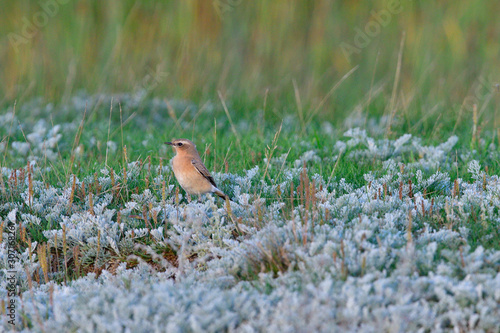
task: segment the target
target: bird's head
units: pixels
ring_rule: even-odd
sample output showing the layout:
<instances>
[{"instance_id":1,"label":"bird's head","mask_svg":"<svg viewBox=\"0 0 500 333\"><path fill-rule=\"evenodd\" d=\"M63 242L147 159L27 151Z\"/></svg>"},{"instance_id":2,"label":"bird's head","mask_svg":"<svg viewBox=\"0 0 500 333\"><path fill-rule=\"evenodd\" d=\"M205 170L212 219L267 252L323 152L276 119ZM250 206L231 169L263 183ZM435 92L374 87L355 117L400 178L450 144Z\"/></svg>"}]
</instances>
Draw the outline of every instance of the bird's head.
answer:
<instances>
[{"instance_id":1,"label":"bird's head","mask_svg":"<svg viewBox=\"0 0 500 333\"><path fill-rule=\"evenodd\" d=\"M193 142L187 139L177 139L170 142L165 142L165 144L172 146L177 153L197 153L196 146Z\"/></svg>"}]
</instances>

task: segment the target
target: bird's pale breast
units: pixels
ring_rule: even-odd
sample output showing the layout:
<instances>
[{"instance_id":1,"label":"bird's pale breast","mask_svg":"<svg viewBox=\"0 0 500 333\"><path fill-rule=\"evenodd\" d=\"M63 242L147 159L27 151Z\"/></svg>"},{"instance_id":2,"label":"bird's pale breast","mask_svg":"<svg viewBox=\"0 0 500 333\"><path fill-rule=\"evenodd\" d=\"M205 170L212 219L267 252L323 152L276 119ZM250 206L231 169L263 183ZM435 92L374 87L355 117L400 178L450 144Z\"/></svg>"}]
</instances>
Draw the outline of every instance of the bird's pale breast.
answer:
<instances>
[{"instance_id":1,"label":"bird's pale breast","mask_svg":"<svg viewBox=\"0 0 500 333\"><path fill-rule=\"evenodd\" d=\"M173 170L178 182L185 191L190 194L202 194L207 193L212 191L212 184L196 170L196 168L192 165L191 160L192 158L188 156L176 156L172 162Z\"/></svg>"}]
</instances>

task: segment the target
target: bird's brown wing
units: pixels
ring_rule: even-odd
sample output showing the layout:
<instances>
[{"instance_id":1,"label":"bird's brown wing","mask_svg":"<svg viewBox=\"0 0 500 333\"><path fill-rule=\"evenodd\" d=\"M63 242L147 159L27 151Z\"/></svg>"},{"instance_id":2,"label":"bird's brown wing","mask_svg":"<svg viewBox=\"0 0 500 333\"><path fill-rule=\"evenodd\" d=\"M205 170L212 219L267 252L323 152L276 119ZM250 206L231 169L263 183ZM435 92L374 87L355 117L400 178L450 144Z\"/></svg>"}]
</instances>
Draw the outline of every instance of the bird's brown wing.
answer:
<instances>
[{"instance_id":1,"label":"bird's brown wing","mask_svg":"<svg viewBox=\"0 0 500 333\"><path fill-rule=\"evenodd\" d=\"M192 164L200 174L204 177L215 187L217 187L213 178L210 174L210 173L203 163L199 160L195 159L192 159L191 162Z\"/></svg>"}]
</instances>

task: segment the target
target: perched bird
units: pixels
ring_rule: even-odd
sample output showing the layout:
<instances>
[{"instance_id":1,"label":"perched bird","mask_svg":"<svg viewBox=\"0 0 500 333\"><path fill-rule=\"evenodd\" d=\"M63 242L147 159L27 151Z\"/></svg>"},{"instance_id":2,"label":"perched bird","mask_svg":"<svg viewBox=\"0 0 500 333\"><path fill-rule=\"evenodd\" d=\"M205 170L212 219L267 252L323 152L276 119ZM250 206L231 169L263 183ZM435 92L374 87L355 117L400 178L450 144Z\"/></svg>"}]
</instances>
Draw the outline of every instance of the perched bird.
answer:
<instances>
[{"instance_id":1,"label":"perched bird","mask_svg":"<svg viewBox=\"0 0 500 333\"><path fill-rule=\"evenodd\" d=\"M178 139L171 142L166 142L164 143L170 145L176 150L176 156L173 158L172 163L174 174L178 182L188 195L199 195L207 193L214 193L225 200L230 198L219 189L217 187L213 178L208 170L203 163L197 150L195 145L192 141L185 139Z\"/></svg>"}]
</instances>

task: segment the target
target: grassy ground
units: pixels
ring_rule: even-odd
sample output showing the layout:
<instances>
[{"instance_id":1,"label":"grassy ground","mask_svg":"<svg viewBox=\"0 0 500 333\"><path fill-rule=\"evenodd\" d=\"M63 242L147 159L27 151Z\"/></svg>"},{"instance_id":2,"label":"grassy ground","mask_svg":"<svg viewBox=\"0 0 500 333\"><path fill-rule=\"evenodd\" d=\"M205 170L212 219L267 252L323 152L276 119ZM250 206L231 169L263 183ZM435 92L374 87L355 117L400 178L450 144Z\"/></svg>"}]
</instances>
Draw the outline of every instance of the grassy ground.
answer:
<instances>
[{"instance_id":1,"label":"grassy ground","mask_svg":"<svg viewBox=\"0 0 500 333\"><path fill-rule=\"evenodd\" d=\"M0 132L0 221L4 229L2 251L6 259L9 222L16 224L16 282L26 304L14 329L59 329L58 313L69 318L65 323L76 330L111 330L110 313L117 313L122 326L135 327L127 320L161 315L178 328L215 330L250 327L306 328L292 318L312 318L307 327L315 330L328 323L347 330L371 327L398 331L398 318L412 317L415 329L499 330L494 323L500 267L499 199L500 93L497 86L500 26L496 17L498 3L443 1L438 4L402 0L395 8L387 2L231 1L138 2L129 0L112 4L90 1L57 3L49 9L29 1L8 2L0 14L0 59L1 91ZM173 153L163 142L185 137L194 141L221 189L236 199L230 206L213 198L188 204L168 165ZM212 299L197 319L183 320L162 303L147 315L130 314L118 305L154 298L156 292L193 314L192 304ZM221 326L203 326L204 320L220 318L212 306L238 313L238 319L221 320ZM387 18L377 32L360 40L359 31L375 25L381 15ZM239 303L240 296L262 307L262 318ZM34 23L39 12L49 17L31 35L24 25ZM86 311L93 298L114 306ZM282 322L274 322L277 310L291 315ZM349 320L348 305L364 308ZM468 288L487 289L475 300ZM303 310L292 307L298 297L304 305ZM346 56L346 44L358 50ZM407 314L390 308L404 305Z\"/></svg>"},{"instance_id":2,"label":"grassy ground","mask_svg":"<svg viewBox=\"0 0 500 333\"><path fill-rule=\"evenodd\" d=\"M131 107L129 95L99 97L114 103L108 110L108 123L98 120L97 111L85 112L85 104L66 107L82 117L72 122L25 121L8 112L2 128L14 128L7 137L0 183L5 250L11 224L17 226L15 250L19 257L14 268L19 289L28 305L15 327L40 330L61 325L50 313L94 319L89 323L75 318L64 322L74 329L105 330L98 325L117 324L134 327L129 318L152 319L120 312L120 319L110 320L108 310L87 311L90 299L102 299L129 309L128 297L150 298L158 287L171 296L172 290L228 293L225 302L237 297L239 288L269 306L268 294L287 304L288 297L307 297L301 291L306 281L317 288L330 279L339 283L327 295L335 295L340 287L364 290L380 279L390 279L406 292L406 283L422 286L443 282L459 287L451 293L460 293L464 282L487 288L486 295L495 295L500 256L498 216L499 156L496 142L481 137L452 136L445 142L433 146L434 140L409 135L387 140L386 123L372 121L369 133L359 128L341 132L327 122L303 127L298 117L286 117L278 127L258 117L252 121L238 116L231 107L207 106L169 100L170 112L164 101L146 99ZM212 197L188 203L168 165L173 153L164 143L175 135L193 138L220 188L236 200L230 206ZM452 305L443 303L436 288L435 295L419 287L413 290L411 308L418 312L424 299L432 309L432 318L413 318L411 327L404 324L399 328L465 327L495 330L490 317L495 316L488 298L481 307L472 307L473 298L455 298ZM223 322L220 327L202 326L208 331L238 327L247 320L252 328L272 322L274 311L259 319L238 306L236 323ZM358 324L350 326L347 314L327 320L340 329L354 330L357 325L373 325L371 317L357 316ZM379 328L393 327L392 321L406 315L387 310L386 322L377 324ZM173 319L179 317L166 311L164 298L152 313ZM198 295L174 295L169 304L196 301ZM380 311L378 303L369 301L373 295L360 295L360 301L373 311ZM174 327L188 329L199 327L184 320ZM297 288L280 290L297 278L302 281ZM171 131L166 133L150 124L170 124ZM340 307L352 294L346 293L334 302ZM69 285L73 296L65 296L59 288ZM93 96L84 98L87 106L98 104ZM449 324L451 313L460 313L456 324ZM397 304L402 295L387 299L389 306ZM228 304L205 303L229 311ZM207 309L202 321L218 314ZM65 310L59 307L72 299L77 301ZM364 277L383 274L370 282L362 282ZM173 287L161 284L171 279L178 282ZM207 284L213 278L231 283ZM154 279L138 287L145 275ZM481 282L485 275L492 277L488 285ZM135 294L126 293L129 280ZM41 314L34 309L46 303ZM38 301L28 294L42 294ZM292 327L305 328L299 321ZM305 305L317 300L305 298ZM313 321L311 329L323 321ZM480 321L470 324L477 314ZM411 282L398 280L410 276ZM50 306L51 298L60 299Z\"/></svg>"}]
</instances>

